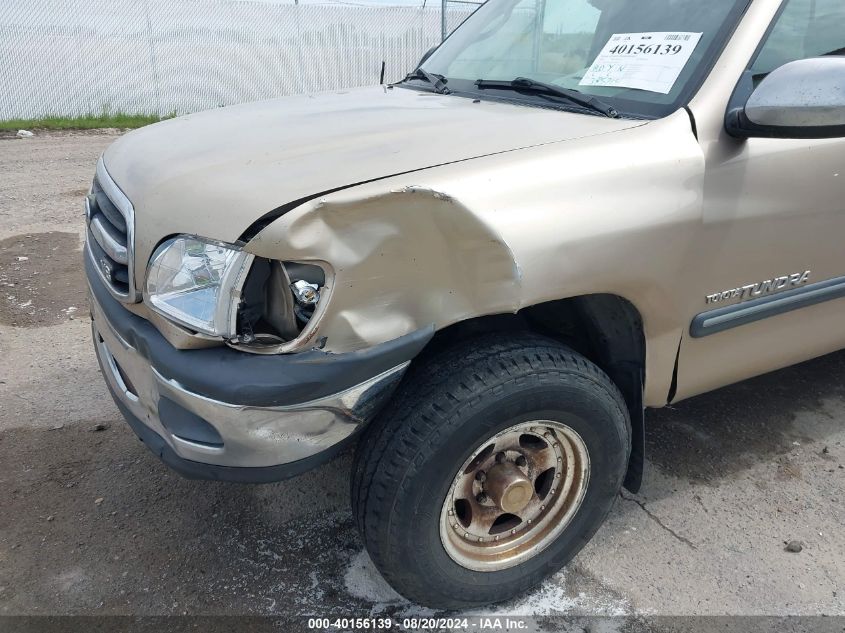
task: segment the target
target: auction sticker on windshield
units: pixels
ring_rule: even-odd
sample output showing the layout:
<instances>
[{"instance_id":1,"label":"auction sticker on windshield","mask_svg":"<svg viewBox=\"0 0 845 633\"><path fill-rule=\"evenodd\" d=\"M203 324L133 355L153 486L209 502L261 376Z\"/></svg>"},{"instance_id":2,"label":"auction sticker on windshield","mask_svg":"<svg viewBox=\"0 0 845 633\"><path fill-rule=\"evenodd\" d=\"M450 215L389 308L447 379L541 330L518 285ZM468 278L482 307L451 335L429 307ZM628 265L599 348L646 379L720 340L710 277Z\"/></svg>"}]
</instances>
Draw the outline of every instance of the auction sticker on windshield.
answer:
<instances>
[{"instance_id":1,"label":"auction sticker on windshield","mask_svg":"<svg viewBox=\"0 0 845 633\"><path fill-rule=\"evenodd\" d=\"M579 85L590 86L619 87L637 89L666 94L670 92L702 37L702 33L674 32L613 34L582 79Z\"/></svg>"}]
</instances>

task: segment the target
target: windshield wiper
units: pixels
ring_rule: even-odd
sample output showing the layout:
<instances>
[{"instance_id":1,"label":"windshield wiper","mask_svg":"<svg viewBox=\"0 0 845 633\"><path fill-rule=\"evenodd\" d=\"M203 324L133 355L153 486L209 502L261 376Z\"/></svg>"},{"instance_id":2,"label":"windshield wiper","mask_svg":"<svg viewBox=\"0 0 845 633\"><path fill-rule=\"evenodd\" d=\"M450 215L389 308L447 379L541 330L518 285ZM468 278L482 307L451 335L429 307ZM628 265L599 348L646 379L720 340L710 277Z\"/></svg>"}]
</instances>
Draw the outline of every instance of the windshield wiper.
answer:
<instances>
[{"instance_id":1,"label":"windshield wiper","mask_svg":"<svg viewBox=\"0 0 845 633\"><path fill-rule=\"evenodd\" d=\"M420 67L419 67L407 75L403 80L404 81L415 79L421 79L427 81L432 85L435 92L439 94L451 94L451 90L446 86L447 80L443 75L432 73Z\"/></svg>"},{"instance_id":2,"label":"windshield wiper","mask_svg":"<svg viewBox=\"0 0 845 633\"><path fill-rule=\"evenodd\" d=\"M843 47L823 54L820 56L840 56L845 55L845 47Z\"/></svg>"},{"instance_id":3,"label":"windshield wiper","mask_svg":"<svg viewBox=\"0 0 845 633\"><path fill-rule=\"evenodd\" d=\"M559 97L611 118L620 118L620 114L615 107L593 96L584 95L578 91L524 77L518 77L510 81L478 79L474 84L481 89L487 88L530 92Z\"/></svg>"}]
</instances>

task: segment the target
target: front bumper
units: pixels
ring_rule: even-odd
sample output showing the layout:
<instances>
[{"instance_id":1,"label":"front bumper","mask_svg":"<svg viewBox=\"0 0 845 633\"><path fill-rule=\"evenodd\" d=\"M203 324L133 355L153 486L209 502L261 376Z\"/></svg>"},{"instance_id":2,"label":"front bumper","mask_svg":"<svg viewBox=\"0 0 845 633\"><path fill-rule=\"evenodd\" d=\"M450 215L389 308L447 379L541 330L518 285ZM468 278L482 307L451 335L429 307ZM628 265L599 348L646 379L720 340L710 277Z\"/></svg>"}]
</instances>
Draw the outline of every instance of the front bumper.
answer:
<instances>
[{"instance_id":1,"label":"front bumper","mask_svg":"<svg viewBox=\"0 0 845 633\"><path fill-rule=\"evenodd\" d=\"M222 347L182 351L173 348L150 322L128 311L108 293L86 256L86 268L90 292L94 344L102 372L117 405L137 435L167 464L187 477L247 482L276 481L304 472L332 458L379 411L396 387L409 363L433 336L433 327L361 352L334 355L316 350L290 355L261 356Z\"/></svg>"}]
</instances>

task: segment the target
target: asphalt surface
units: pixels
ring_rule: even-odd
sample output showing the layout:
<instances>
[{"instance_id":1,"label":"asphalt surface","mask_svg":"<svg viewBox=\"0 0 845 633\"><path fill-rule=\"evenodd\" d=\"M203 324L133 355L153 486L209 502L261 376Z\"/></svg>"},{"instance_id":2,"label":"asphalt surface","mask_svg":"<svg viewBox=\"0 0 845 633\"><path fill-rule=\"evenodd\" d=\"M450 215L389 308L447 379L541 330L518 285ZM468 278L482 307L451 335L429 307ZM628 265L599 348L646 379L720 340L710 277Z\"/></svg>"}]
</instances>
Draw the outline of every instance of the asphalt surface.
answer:
<instances>
[{"instance_id":1,"label":"asphalt surface","mask_svg":"<svg viewBox=\"0 0 845 633\"><path fill-rule=\"evenodd\" d=\"M183 480L157 461L131 433L107 394L92 351L80 249L83 235L82 201L99 155L117 133L41 134L31 140L0 139L0 614L166 614L400 615L429 613L395 595L374 570L355 531L348 508L349 454L301 477L275 485L249 486ZM613 615L612 630L634 630L657 615L845 615L845 353L837 353L648 414L648 468L640 495L621 494L606 525L573 563L534 592L491 610L501 615ZM801 541L801 552L785 551L788 541Z\"/></svg>"}]
</instances>

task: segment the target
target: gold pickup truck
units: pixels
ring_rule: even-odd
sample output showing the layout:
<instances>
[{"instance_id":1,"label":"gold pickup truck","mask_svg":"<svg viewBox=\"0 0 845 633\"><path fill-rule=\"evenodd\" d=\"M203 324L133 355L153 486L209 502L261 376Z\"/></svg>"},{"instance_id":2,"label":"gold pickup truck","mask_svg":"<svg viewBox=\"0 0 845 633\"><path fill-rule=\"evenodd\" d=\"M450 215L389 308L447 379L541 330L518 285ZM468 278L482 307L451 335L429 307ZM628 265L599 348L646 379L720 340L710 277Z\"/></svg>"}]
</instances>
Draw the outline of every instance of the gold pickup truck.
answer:
<instances>
[{"instance_id":1,"label":"gold pickup truck","mask_svg":"<svg viewBox=\"0 0 845 633\"><path fill-rule=\"evenodd\" d=\"M569 561L599 528L622 487L639 488L644 460L644 411L845 347L845 4L836 0L489 0L398 84L271 100L180 117L123 136L103 154L86 205L88 236L84 261L91 292L94 344L109 389L134 432L166 463L187 477L246 482L271 482L312 469L357 441L351 484L352 509L367 550L384 577L407 598L435 608L457 608L503 600L531 587Z\"/></svg>"}]
</instances>

